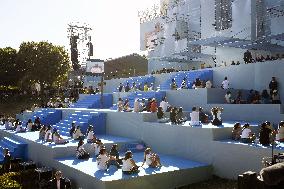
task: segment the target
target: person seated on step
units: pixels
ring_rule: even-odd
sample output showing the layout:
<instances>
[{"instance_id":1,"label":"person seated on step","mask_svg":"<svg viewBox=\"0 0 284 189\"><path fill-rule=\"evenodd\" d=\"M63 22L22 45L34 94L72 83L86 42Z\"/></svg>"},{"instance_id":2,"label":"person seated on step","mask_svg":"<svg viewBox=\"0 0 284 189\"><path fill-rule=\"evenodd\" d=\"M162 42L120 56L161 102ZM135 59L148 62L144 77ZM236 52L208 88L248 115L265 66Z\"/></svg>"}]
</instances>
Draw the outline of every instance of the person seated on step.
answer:
<instances>
[{"instance_id":1,"label":"person seated on step","mask_svg":"<svg viewBox=\"0 0 284 189\"><path fill-rule=\"evenodd\" d=\"M117 104L117 111L119 112L123 111L123 102L122 98L119 98Z\"/></svg>"},{"instance_id":2,"label":"person seated on step","mask_svg":"<svg viewBox=\"0 0 284 189\"><path fill-rule=\"evenodd\" d=\"M34 120L35 129L38 130L41 128L41 122L39 117L36 117L35 122Z\"/></svg>"},{"instance_id":3,"label":"person seated on step","mask_svg":"<svg viewBox=\"0 0 284 189\"><path fill-rule=\"evenodd\" d=\"M187 82L187 78L185 77L182 81L181 85L181 89L188 89Z\"/></svg>"},{"instance_id":4,"label":"person seated on step","mask_svg":"<svg viewBox=\"0 0 284 189\"><path fill-rule=\"evenodd\" d=\"M146 111L149 112L151 111L151 108L152 98L148 98L148 100L146 106Z\"/></svg>"},{"instance_id":5,"label":"person seated on step","mask_svg":"<svg viewBox=\"0 0 284 189\"><path fill-rule=\"evenodd\" d=\"M261 95L260 97L259 91L255 91L252 99L252 104L260 104L261 100Z\"/></svg>"},{"instance_id":6,"label":"person seated on step","mask_svg":"<svg viewBox=\"0 0 284 189\"><path fill-rule=\"evenodd\" d=\"M56 171L55 176L54 174L55 178L54 178L48 182L48 186L50 186L47 188L54 189L71 189L71 184L70 180L62 177L62 172L60 171Z\"/></svg>"},{"instance_id":7,"label":"person seated on step","mask_svg":"<svg viewBox=\"0 0 284 189\"><path fill-rule=\"evenodd\" d=\"M124 87L122 83L120 83L118 89L119 92L122 92Z\"/></svg>"},{"instance_id":8,"label":"person seated on step","mask_svg":"<svg viewBox=\"0 0 284 189\"><path fill-rule=\"evenodd\" d=\"M123 105L123 111L126 112L131 112L132 111L130 107L129 101L130 100L126 99Z\"/></svg>"},{"instance_id":9,"label":"person seated on step","mask_svg":"<svg viewBox=\"0 0 284 189\"><path fill-rule=\"evenodd\" d=\"M167 111L168 107L172 106L167 102L167 101L166 97L163 97L161 102L160 103L160 107L162 107L162 109L165 113Z\"/></svg>"},{"instance_id":10,"label":"person seated on step","mask_svg":"<svg viewBox=\"0 0 284 189\"><path fill-rule=\"evenodd\" d=\"M95 154L95 156L98 156L101 148L103 147L103 144L101 140L99 139L98 138L94 144Z\"/></svg>"},{"instance_id":11,"label":"person seated on step","mask_svg":"<svg viewBox=\"0 0 284 189\"><path fill-rule=\"evenodd\" d=\"M143 91L146 92L149 90L147 81L144 85Z\"/></svg>"},{"instance_id":12,"label":"person seated on step","mask_svg":"<svg viewBox=\"0 0 284 189\"><path fill-rule=\"evenodd\" d=\"M281 104L281 101L279 95L278 90L273 90L271 97L272 99L272 104Z\"/></svg>"},{"instance_id":13,"label":"person seated on step","mask_svg":"<svg viewBox=\"0 0 284 189\"><path fill-rule=\"evenodd\" d=\"M265 123L267 122L263 122L261 125L261 126L259 134L259 140L260 144L264 145L262 146L266 146L270 145L271 141L270 143L270 136L272 132L272 129L269 127L270 126Z\"/></svg>"},{"instance_id":14,"label":"person seated on step","mask_svg":"<svg viewBox=\"0 0 284 189\"><path fill-rule=\"evenodd\" d=\"M190 119L191 117L190 124L192 126L200 126L201 124L199 120L199 113L196 107L194 107L193 106L192 111L190 114Z\"/></svg>"},{"instance_id":15,"label":"person seated on step","mask_svg":"<svg viewBox=\"0 0 284 189\"><path fill-rule=\"evenodd\" d=\"M52 136L51 127L52 126L48 125L46 130L45 131L45 135L44 140L47 142L52 142L52 137L51 139Z\"/></svg>"},{"instance_id":16,"label":"person seated on step","mask_svg":"<svg viewBox=\"0 0 284 189\"><path fill-rule=\"evenodd\" d=\"M78 143L77 149L76 151L76 155L77 159L88 159L90 156L90 154L84 149L83 144L84 146L84 142L81 138Z\"/></svg>"},{"instance_id":17,"label":"person seated on step","mask_svg":"<svg viewBox=\"0 0 284 189\"><path fill-rule=\"evenodd\" d=\"M202 124L206 124L209 123L209 119L208 118L209 116L204 112L202 107L199 107L199 120Z\"/></svg>"},{"instance_id":18,"label":"person seated on step","mask_svg":"<svg viewBox=\"0 0 284 189\"><path fill-rule=\"evenodd\" d=\"M267 104L272 103L270 101L271 99L269 94L267 90L265 88L262 92L261 97L261 103L263 104Z\"/></svg>"},{"instance_id":19,"label":"person seated on step","mask_svg":"<svg viewBox=\"0 0 284 189\"><path fill-rule=\"evenodd\" d=\"M140 112L140 105L139 100L137 97L134 102L134 110L133 111L137 113Z\"/></svg>"},{"instance_id":20,"label":"person seated on step","mask_svg":"<svg viewBox=\"0 0 284 189\"><path fill-rule=\"evenodd\" d=\"M16 125L15 124L16 128L16 130L15 128L16 133L21 133L26 132L26 129L22 127L21 123L22 124L20 121L19 123L15 123Z\"/></svg>"},{"instance_id":21,"label":"person seated on step","mask_svg":"<svg viewBox=\"0 0 284 189\"><path fill-rule=\"evenodd\" d=\"M170 112L170 120L172 124L177 124L176 116L177 114L177 108L175 107L173 107Z\"/></svg>"},{"instance_id":22,"label":"person seated on step","mask_svg":"<svg viewBox=\"0 0 284 189\"><path fill-rule=\"evenodd\" d=\"M254 94L254 90L252 88L249 92L249 93L247 97L247 104L251 104L253 101Z\"/></svg>"},{"instance_id":23,"label":"person seated on step","mask_svg":"<svg viewBox=\"0 0 284 189\"><path fill-rule=\"evenodd\" d=\"M241 136L241 141L244 143L250 143L254 142L256 138L254 134L254 132L253 134L250 128L250 126L247 122L246 124L244 124Z\"/></svg>"},{"instance_id":24,"label":"person seated on step","mask_svg":"<svg viewBox=\"0 0 284 189\"><path fill-rule=\"evenodd\" d=\"M170 87L171 87L171 90L177 90L178 87L175 81L175 79L172 79Z\"/></svg>"},{"instance_id":25,"label":"person seated on step","mask_svg":"<svg viewBox=\"0 0 284 189\"><path fill-rule=\"evenodd\" d=\"M209 80L207 80L205 84L205 86L207 89L212 88L212 82Z\"/></svg>"},{"instance_id":26,"label":"person seated on step","mask_svg":"<svg viewBox=\"0 0 284 189\"><path fill-rule=\"evenodd\" d=\"M132 158L133 158L133 155L131 151L127 151L125 154L125 156L122 160L122 171L124 174L128 174L128 175L132 174L139 173L139 166L137 166L135 162Z\"/></svg>"},{"instance_id":27,"label":"person seated on step","mask_svg":"<svg viewBox=\"0 0 284 189\"><path fill-rule=\"evenodd\" d=\"M87 138L87 143L92 143L96 142L96 137L93 130L93 126L91 125L90 125L87 130L86 134Z\"/></svg>"},{"instance_id":28,"label":"person seated on step","mask_svg":"<svg viewBox=\"0 0 284 189\"><path fill-rule=\"evenodd\" d=\"M195 83L195 89L198 88L203 88L202 83L202 81L198 78L196 78Z\"/></svg>"},{"instance_id":29,"label":"person seated on step","mask_svg":"<svg viewBox=\"0 0 284 189\"><path fill-rule=\"evenodd\" d=\"M235 104L244 104L245 100L244 102L242 92L241 90L238 90L237 95L235 100Z\"/></svg>"},{"instance_id":30,"label":"person seated on step","mask_svg":"<svg viewBox=\"0 0 284 189\"><path fill-rule=\"evenodd\" d=\"M4 156L2 168L2 173L6 173L10 171L11 167L11 161L12 157L11 156L8 148L4 148L6 149L3 149L3 158Z\"/></svg>"},{"instance_id":31,"label":"person seated on step","mask_svg":"<svg viewBox=\"0 0 284 189\"><path fill-rule=\"evenodd\" d=\"M234 102L233 97L232 99L232 95L230 91L227 91L224 98L225 98L225 102L229 104L233 104Z\"/></svg>"},{"instance_id":32,"label":"person seated on step","mask_svg":"<svg viewBox=\"0 0 284 189\"><path fill-rule=\"evenodd\" d=\"M187 121L187 117L184 115L182 107L181 106L177 112L176 119L178 124L181 124Z\"/></svg>"},{"instance_id":33,"label":"person seated on step","mask_svg":"<svg viewBox=\"0 0 284 189\"><path fill-rule=\"evenodd\" d=\"M120 159L118 149L117 150L118 146L117 144L113 144L111 149L109 153L109 155L114 157L116 161L120 164L122 164L122 159Z\"/></svg>"},{"instance_id":34,"label":"person seated on step","mask_svg":"<svg viewBox=\"0 0 284 189\"><path fill-rule=\"evenodd\" d=\"M221 126L222 124L221 114L223 110L223 108L219 107L214 107L211 109L212 117L213 115L212 125L217 126Z\"/></svg>"},{"instance_id":35,"label":"person seated on step","mask_svg":"<svg viewBox=\"0 0 284 189\"><path fill-rule=\"evenodd\" d=\"M7 119L4 121L5 129L8 130L14 130L14 128L11 122Z\"/></svg>"},{"instance_id":36,"label":"person seated on step","mask_svg":"<svg viewBox=\"0 0 284 189\"><path fill-rule=\"evenodd\" d=\"M72 137L73 139L73 134L75 131L76 130L76 126L74 122L72 122L71 126L71 130L70 128L69 133L70 137Z\"/></svg>"},{"instance_id":37,"label":"person seated on step","mask_svg":"<svg viewBox=\"0 0 284 189\"><path fill-rule=\"evenodd\" d=\"M137 91L136 83L134 82L133 81L132 86L130 90L130 92L134 92Z\"/></svg>"},{"instance_id":38,"label":"person seated on step","mask_svg":"<svg viewBox=\"0 0 284 189\"><path fill-rule=\"evenodd\" d=\"M284 121L281 121L278 126L278 128L276 136L276 140L280 142L284 142Z\"/></svg>"},{"instance_id":39,"label":"person seated on step","mask_svg":"<svg viewBox=\"0 0 284 189\"><path fill-rule=\"evenodd\" d=\"M144 167L142 166L146 163L148 166L153 168L160 167L162 166L160 161L160 157L155 153L154 154L151 150L151 148L146 148L148 149L145 149L144 155L144 159L141 167Z\"/></svg>"},{"instance_id":40,"label":"person seated on step","mask_svg":"<svg viewBox=\"0 0 284 189\"><path fill-rule=\"evenodd\" d=\"M80 129L80 126L77 126L76 129L73 134L73 139L76 140L84 139L84 135L82 133Z\"/></svg>"},{"instance_id":41,"label":"person seated on step","mask_svg":"<svg viewBox=\"0 0 284 189\"><path fill-rule=\"evenodd\" d=\"M164 117L164 112L162 108L163 107L158 107L157 116L159 124L160 123L167 123L169 120L169 118Z\"/></svg>"},{"instance_id":42,"label":"person seated on step","mask_svg":"<svg viewBox=\"0 0 284 189\"><path fill-rule=\"evenodd\" d=\"M52 139L55 144L64 144L68 143L68 141L62 138L58 132L56 128L54 128L53 131L52 135Z\"/></svg>"},{"instance_id":43,"label":"person seated on step","mask_svg":"<svg viewBox=\"0 0 284 189\"><path fill-rule=\"evenodd\" d=\"M29 119L27 123L26 129L28 132L33 131L33 123L31 119Z\"/></svg>"},{"instance_id":44,"label":"person seated on step","mask_svg":"<svg viewBox=\"0 0 284 189\"><path fill-rule=\"evenodd\" d=\"M148 91L154 91L154 83L151 83L149 87L148 86Z\"/></svg>"},{"instance_id":45,"label":"person seated on step","mask_svg":"<svg viewBox=\"0 0 284 189\"><path fill-rule=\"evenodd\" d=\"M108 169L110 165L114 165L118 168L121 168L117 161L116 162L115 157L111 156L108 155L105 148L101 148L103 149L100 149L99 155L98 155L96 160L97 164L97 168L100 170L108 171L106 170Z\"/></svg>"},{"instance_id":46,"label":"person seated on step","mask_svg":"<svg viewBox=\"0 0 284 189\"><path fill-rule=\"evenodd\" d=\"M241 139L242 130L241 125L239 122L236 122L234 125L232 132L232 140L233 140L237 141Z\"/></svg>"},{"instance_id":47,"label":"person seated on step","mask_svg":"<svg viewBox=\"0 0 284 189\"><path fill-rule=\"evenodd\" d=\"M155 98L153 98L151 103L150 108L151 113L153 113L157 112L157 103Z\"/></svg>"},{"instance_id":48,"label":"person seated on step","mask_svg":"<svg viewBox=\"0 0 284 189\"><path fill-rule=\"evenodd\" d=\"M143 98L141 101L140 105L141 109L141 112L146 111L147 111L146 106L146 100Z\"/></svg>"},{"instance_id":49,"label":"person seated on step","mask_svg":"<svg viewBox=\"0 0 284 189\"><path fill-rule=\"evenodd\" d=\"M45 133L47 128L46 125L43 125L39 131L39 140L42 140L42 142L45 138Z\"/></svg>"}]
</instances>

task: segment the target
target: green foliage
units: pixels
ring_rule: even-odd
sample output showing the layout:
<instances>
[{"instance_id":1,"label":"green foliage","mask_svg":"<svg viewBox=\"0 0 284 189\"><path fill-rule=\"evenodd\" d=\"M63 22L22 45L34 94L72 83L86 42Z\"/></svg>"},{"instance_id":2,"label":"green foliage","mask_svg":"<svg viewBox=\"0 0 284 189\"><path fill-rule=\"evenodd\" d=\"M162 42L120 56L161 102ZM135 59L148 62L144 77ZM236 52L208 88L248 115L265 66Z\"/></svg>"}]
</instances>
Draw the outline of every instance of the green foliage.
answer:
<instances>
[{"instance_id":1,"label":"green foliage","mask_svg":"<svg viewBox=\"0 0 284 189\"><path fill-rule=\"evenodd\" d=\"M20 189L22 188L20 184L16 181L14 179L15 177L19 177L19 173L11 172L10 173L2 174L4 175L0 176L0 188L3 189Z\"/></svg>"},{"instance_id":2,"label":"green foliage","mask_svg":"<svg viewBox=\"0 0 284 189\"><path fill-rule=\"evenodd\" d=\"M6 86L11 85L15 86L17 84L19 75L21 75L21 72L18 68L18 67L16 63L17 51L14 49L10 47L5 47L7 48L0 48L0 85L2 85Z\"/></svg>"},{"instance_id":3,"label":"green foliage","mask_svg":"<svg viewBox=\"0 0 284 189\"><path fill-rule=\"evenodd\" d=\"M41 86L45 85L50 86L54 86L56 87L61 85L67 78L67 74L70 68L68 55L64 48L60 46L56 46L50 43L46 42L38 42L40 43L32 42L25 42L21 44L18 54L17 59L18 64L25 67L25 73L23 77L21 82L23 86L27 84L32 84L38 82Z\"/></svg>"},{"instance_id":4,"label":"green foliage","mask_svg":"<svg viewBox=\"0 0 284 189\"><path fill-rule=\"evenodd\" d=\"M69 57L67 51L63 47L54 45L52 43L44 42L23 42L20 47L18 52L14 49L10 47L4 48L0 48L0 86L7 89L18 86L25 89L25 90L31 87L31 85L37 82L42 86L57 87L62 86L65 81L66 83L68 71L70 70L70 64Z\"/></svg>"}]
</instances>

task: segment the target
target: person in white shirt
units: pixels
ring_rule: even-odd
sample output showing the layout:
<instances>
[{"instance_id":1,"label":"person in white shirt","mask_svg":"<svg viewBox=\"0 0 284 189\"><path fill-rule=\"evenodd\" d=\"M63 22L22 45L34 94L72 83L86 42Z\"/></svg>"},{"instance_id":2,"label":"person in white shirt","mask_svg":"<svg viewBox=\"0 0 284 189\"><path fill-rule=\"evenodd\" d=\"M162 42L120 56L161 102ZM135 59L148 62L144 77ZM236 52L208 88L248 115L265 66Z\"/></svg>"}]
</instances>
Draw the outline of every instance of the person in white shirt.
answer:
<instances>
[{"instance_id":1,"label":"person in white shirt","mask_svg":"<svg viewBox=\"0 0 284 189\"><path fill-rule=\"evenodd\" d=\"M84 144L83 140L81 138L79 142L78 141L78 146L76 151L76 155L77 159L88 159L90 156L90 154L85 150L83 146Z\"/></svg>"},{"instance_id":2,"label":"person in white shirt","mask_svg":"<svg viewBox=\"0 0 284 189\"><path fill-rule=\"evenodd\" d=\"M49 181L48 184L51 187L49 188L56 189L64 189L71 188L71 185L70 180L62 177L62 172L60 171L56 171L55 176L55 178Z\"/></svg>"},{"instance_id":3,"label":"person in white shirt","mask_svg":"<svg viewBox=\"0 0 284 189\"><path fill-rule=\"evenodd\" d=\"M156 154L151 151L151 148L147 148L144 153L144 160L141 167L146 163L148 166L153 168L160 167L162 166L160 161L160 157Z\"/></svg>"},{"instance_id":4,"label":"person in white shirt","mask_svg":"<svg viewBox=\"0 0 284 189\"><path fill-rule=\"evenodd\" d=\"M52 126L48 125L46 131L45 130L45 135L44 140L47 142L52 142L51 135L52 135L51 131L51 127Z\"/></svg>"},{"instance_id":5,"label":"person in white shirt","mask_svg":"<svg viewBox=\"0 0 284 189\"><path fill-rule=\"evenodd\" d=\"M211 121L212 125L217 126L221 126L222 124L221 113L222 115L223 108L219 107L214 107L211 109L212 117L213 115L213 120Z\"/></svg>"},{"instance_id":6,"label":"person in white shirt","mask_svg":"<svg viewBox=\"0 0 284 189\"><path fill-rule=\"evenodd\" d=\"M190 125L193 126L200 126L201 124L199 120L199 113L196 107L194 107L193 106L192 111L190 114L191 122L190 120Z\"/></svg>"},{"instance_id":7,"label":"person in white shirt","mask_svg":"<svg viewBox=\"0 0 284 189\"><path fill-rule=\"evenodd\" d=\"M16 133L24 132L27 130L24 128L22 128L21 123L17 123L16 126L16 131L15 129Z\"/></svg>"},{"instance_id":8,"label":"person in white shirt","mask_svg":"<svg viewBox=\"0 0 284 189\"><path fill-rule=\"evenodd\" d=\"M226 95L225 93L225 99L226 103L230 104L234 103L234 101L231 96L231 92L230 91L227 91Z\"/></svg>"},{"instance_id":9,"label":"person in white shirt","mask_svg":"<svg viewBox=\"0 0 284 189\"><path fill-rule=\"evenodd\" d=\"M96 140L96 136L95 136L93 131L93 127L94 126L90 125L87 130L86 134L87 138L87 143L94 143Z\"/></svg>"},{"instance_id":10,"label":"person in white shirt","mask_svg":"<svg viewBox=\"0 0 284 189\"><path fill-rule=\"evenodd\" d=\"M167 101L166 97L163 97L161 102L160 103L160 108L161 106L163 110L165 113L168 109L169 106L170 108L170 105Z\"/></svg>"},{"instance_id":11,"label":"person in white shirt","mask_svg":"<svg viewBox=\"0 0 284 189\"><path fill-rule=\"evenodd\" d=\"M54 127L52 135L52 139L55 144L64 144L68 143L68 141L62 138L57 131L56 127L55 129Z\"/></svg>"},{"instance_id":12,"label":"person in white shirt","mask_svg":"<svg viewBox=\"0 0 284 189\"><path fill-rule=\"evenodd\" d=\"M252 132L250 128L250 126L247 122L243 127L243 128L241 136L241 141L244 143L251 143L255 140L255 136Z\"/></svg>"},{"instance_id":13,"label":"person in white shirt","mask_svg":"<svg viewBox=\"0 0 284 189\"><path fill-rule=\"evenodd\" d=\"M78 140L79 140L84 138L84 136L81 131L80 128L80 126L77 126L77 127L73 134L73 139Z\"/></svg>"},{"instance_id":14,"label":"person in white shirt","mask_svg":"<svg viewBox=\"0 0 284 189\"><path fill-rule=\"evenodd\" d=\"M223 82L222 83L222 84L221 88L225 89L229 89L229 86L230 84L227 78L228 77L225 77Z\"/></svg>"},{"instance_id":15,"label":"person in white shirt","mask_svg":"<svg viewBox=\"0 0 284 189\"><path fill-rule=\"evenodd\" d=\"M27 123L27 131L32 131L33 129L33 123L31 119L29 119Z\"/></svg>"},{"instance_id":16,"label":"person in white shirt","mask_svg":"<svg viewBox=\"0 0 284 189\"><path fill-rule=\"evenodd\" d=\"M95 156L98 156L101 149L102 147L103 149L103 144L100 139L97 139L95 143L94 142Z\"/></svg>"},{"instance_id":17,"label":"person in white shirt","mask_svg":"<svg viewBox=\"0 0 284 189\"><path fill-rule=\"evenodd\" d=\"M138 167L133 159L132 160L133 155L131 151L127 151L125 154L125 156L122 160L122 172L125 174L132 174L139 173L139 169L138 171L139 165Z\"/></svg>"},{"instance_id":18,"label":"person in white shirt","mask_svg":"<svg viewBox=\"0 0 284 189\"><path fill-rule=\"evenodd\" d=\"M5 129L8 130L14 130L13 124L12 124L10 120L5 120L4 123L5 121L4 126L5 124Z\"/></svg>"},{"instance_id":19,"label":"person in white shirt","mask_svg":"<svg viewBox=\"0 0 284 189\"><path fill-rule=\"evenodd\" d=\"M140 110L139 106L140 106L139 100L140 99L136 98L134 104L134 112L138 113Z\"/></svg>"},{"instance_id":20,"label":"person in white shirt","mask_svg":"<svg viewBox=\"0 0 284 189\"><path fill-rule=\"evenodd\" d=\"M98 156L96 160L97 164L97 168L100 170L108 171L106 170L108 169L110 165L114 165L118 168L120 168L120 166L116 160L115 157L110 156L106 153L106 149L104 148L102 148L102 150L101 148Z\"/></svg>"},{"instance_id":21,"label":"person in white shirt","mask_svg":"<svg viewBox=\"0 0 284 189\"><path fill-rule=\"evenodd\" d=\"M278 126L278 128L276 136L276 140L280 142L284 142L284 121L281 121Z\"/></svg>"},{"instance_id":22,"label":"person in white shirt","mask_svg":"<svg viewBox=\"0 0 284 189\"><path fill-rule=\"evenodd\" d=\"M206 85L205 83L207 89L210 88L212 88L212 84L210 80L206 81Z\"/></svg>"}]
</instances>

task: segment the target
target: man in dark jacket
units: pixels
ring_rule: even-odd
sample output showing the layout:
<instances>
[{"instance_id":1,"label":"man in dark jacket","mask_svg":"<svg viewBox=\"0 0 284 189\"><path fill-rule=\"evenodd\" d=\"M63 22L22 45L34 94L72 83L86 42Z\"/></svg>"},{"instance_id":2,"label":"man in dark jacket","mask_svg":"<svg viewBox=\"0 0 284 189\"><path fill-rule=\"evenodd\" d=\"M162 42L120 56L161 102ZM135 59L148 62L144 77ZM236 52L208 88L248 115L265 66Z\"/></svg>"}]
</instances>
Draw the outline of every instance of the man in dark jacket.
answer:
<instances>
[{"instance_id":1,"label":"man in dark jacket","mask_svg":"<svg viewBox=\"0 0 284 189\"><path fill-rule=\"evenodd\" d=\"M278 91L278 82L277 82L275 77L272 77L272 79L269 84L270 94L271 96L274 90Z\"/></svg>"},{"instance_id":2,"label":"man in dark jacket","mask_svg":"<svg viewBox=\"0 0 284 189\"><path fill-rule=\"evenodd\" d=\"M244 54L244 59L243 57L245 64L252 63L252 56L250 51L248 49Z\"/></svg>"},{"instance_id":3,"label":"man in dark jacket","mask_svg":"<svg viewBox=\"0 0 284 189\"><path fill-rule=\"evenodd\" d=\"M55 174L55 178L49 181L49 188L52 189L70 189L71 187L71 185L69 180L62 177L62 175L61 171L57 171Z\"/></svg>"}]
</instances>

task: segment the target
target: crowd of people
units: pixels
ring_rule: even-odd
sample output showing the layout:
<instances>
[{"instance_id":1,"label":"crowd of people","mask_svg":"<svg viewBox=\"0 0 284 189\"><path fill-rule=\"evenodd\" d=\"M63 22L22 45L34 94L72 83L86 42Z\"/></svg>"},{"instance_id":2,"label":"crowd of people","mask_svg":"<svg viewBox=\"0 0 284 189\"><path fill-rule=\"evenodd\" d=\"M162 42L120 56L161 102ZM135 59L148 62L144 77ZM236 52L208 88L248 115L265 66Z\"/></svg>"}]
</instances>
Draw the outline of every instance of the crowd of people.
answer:
<instances>
[{"instance_id":1,"label":"crowd of people","mask_svg":"<svg viewBox=\"0 0 284 189\"><path fill-rule=\"evenodd\" d=\"M228 90L225 95L224 98L226 103L231 104L281 104L281 102L278 90L278 83L275 77L272 77L268 87L269 89L269 93L267 89L265 89L260 93L259 91L251 89L248 95L244 96L241 90L238 91L236 96L234 99L232 96L232 92ZM222 83L222 88L227 89L229 89L229 82L226 77L224 81Z\"/></svg>"},{"instance_id":2,"label":"crowd of people","mask_svg":"<svg viewBox=\"0 0 284 189\"><path fill-rule=\"evenodd\" d=\"M131 85L128 81L124 86L121 82L119 85L117 89L118 89L118 92L129 92L142 91L146 92L149 91L153 91L154 89L154 84L152 83L146 83L148 82L143 83L139 83L133 82Z\"/></svg>"},{"instance_id":3,"label":"crowd of people","mask_svg":"<svg viewBox=\"0 0 284 189\"><path fill-rule=\"evenodd\" d=\"M175 80L176 79L172 79L170 86L171 90L188 89L193 88L191 89L206 88L212 88L212 82L209 80L205 81L201 80L198 78L196 78L196 79L193 83L191 87L188 84L186 76L185 78L183 78L182 82L180 86L180 88L178 85Z\"/></svg>"},{"instance_id":4,"label":"crowd of people","mask_svg":"<svg viewBox=\"0 0 284 189\"><path fill-rule=\"evenodd\" d=\"M276 54L275 56L266 55L266 57L263 56L265 55L256 55L255 58L253 58L251 53L248 49L244 54L243 61L244 59L245 64L260 62L262 62L274 60L279 60L284 59L284 54L282 54L282 57L280 54ZM234 65L236 64L233 64L235 62L233 61L232 61L232 65Z\"/></svg>"},{"instance_id":5,"label":"crowd of people","mask_svg":"<svg viewBox=\"0 0 284 189\"><path fill-rule=\"evenodd\" d=\"M125 152L124 157L120 157L120 156L117 144L113 144L109 152L108 153L106 148L101 141L101 140L98 139L92 144L95 151L96 162L98 170L107 171L111 167L109 166L114 166L118 169L122 169L123 174L131 174L138 173L139 171L139 167L133 159L133 154L130 150ZM144 157L143 162L141 166L142 167L143 167L145 163L148 167L156 168L162 166L158 154L152 152L151 148L146 148L144 152ZM84 140L80 139L77 146L76 155L77 158L83 160L88 159L90 158L90 154L84 147Z\"/></svg>"},{"instance_id":6,"label":"crowd of people","mask_svg":"<svg viewBox=\"0 0 284 189\"><path fill-rule=\"evenodd\" d=\"M259 142L262 146L267 146L271 144L275 142L273 141L284 142L284 121L282 121L278 124L278 128L274 129L273 125L269 122L268 121L261 123L258 138L255 133L253 133L249 124L247 123L243 125L243 128L239 122L235 123L232 132L232 139L236 141L240 141L244 143L248 143ZM258 141L255 140L258 139Z\"/></svg>"}]
</instances>

